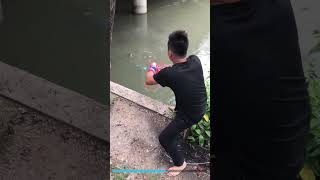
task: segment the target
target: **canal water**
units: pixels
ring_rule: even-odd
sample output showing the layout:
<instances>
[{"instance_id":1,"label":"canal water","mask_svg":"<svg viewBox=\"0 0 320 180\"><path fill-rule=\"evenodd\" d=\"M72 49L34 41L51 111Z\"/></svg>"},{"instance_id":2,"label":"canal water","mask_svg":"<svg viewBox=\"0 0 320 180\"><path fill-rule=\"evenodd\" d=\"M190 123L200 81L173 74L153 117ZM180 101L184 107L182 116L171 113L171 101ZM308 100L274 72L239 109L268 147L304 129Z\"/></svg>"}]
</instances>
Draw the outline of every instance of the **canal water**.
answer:
<instances>
[{"instance_id":1,"label":"canal water","mask_svg":"<svg viewBox=\"0 0 320 180\"><path fill-rule=\"evenodd\" d=\"M60 85L78 92L94 99L104 104L108 104L108 97L109 63L107 33L106 18L108 5L105 0L98 0L93 2L89 0L38 0L22 1L2 0L2 9L0 28L0 61L15 66ZM173 94L170 89L156 87L145 90L144 83L144 75L145 69L150 59L154 59L158 63L170 63L167 57L167 38L170 32L179 29L187 30L190 38L189 54L197 54L202 61L205 76L208 76L210 61L210 47L209 0L148 0L148 13L144 15L132 15L129 1L118 1L111 48L111 80L148 96L166 103L173 104L174 100ZM310 50L319 43L320 38L316 38L320 30L319 14L320 0L291 0L297 21L301 51L305 69L309 69L311 62L315 71L320 72L320 53L309 54Z\"/></svg>"},{"instance_id":2,"label":"canal water","mask_svg":"<svg viewBox=\"0 0 320 180\"><path fill-rule=\"evenodd\" d=\"M196 54L201 58L206 77L208 75L210 60L210 32L209 20L210 18L209 1L203 0L165 0L163 1L148 1L148 14L144 15L135 15L131 14L130 4L126 3L118 4L114 27L113 41L111 48L111 80L153 98L169 104L174 104L174 96L170 89L156 87L147 89L143 86L145 69L150 59L155 59L157 62L170 63L166 55L167 51L166 43L168 34L172 31L178 29L184 29L189 32L191 44L189 50L189 54ZM310 53L310 50L314 48L320 42L320 38L315 38L320 29L320 23L318 13L320 6L319 0L309 0L303 1L291 0L296 19L303 63L306 72L312 69L317 72L320 72L320 58L319 53Z\"/></svg>"},{"instance_id":3,"label":"canal water","mask_svg":"<svg viewBox=\"0 0 320 180\"><path fill-rule=\"evenodd\" d=\"M130 3L118 1L115 18L111 48L111 80L122 85L148 96L168 104L174 104L174 96L169 88L161 88L158 86L146 88L144 85L145 75L145 70L148 65L149 61L154 61L158 63L170 64L170 61L167 57L167 44L168 36L172 31L180 29L187 31L189 36L189 47L188 54L195 54L199 56L202 62L205 77L209 76L210 58L210 8L208 0L166 0L156 1L148 0L148 13L144 15L132 15Z\"/></svg>"},{"instance_id":4,"label":"canal water","mask_svg":"<svg viewBox=\"0 0 320 180\"><path fill-rule=\"evenodd\" d=\"M94 1L88 0L34 0L22 1L0 0L2 4L3 16L3 20L0 24L0 61L12 65L62 86L94 99L103 104L108 104L108 87L109 75L108 71L109 65L109 47L107 26L108 2L105 0L98 0Z\"/></svg>"}]
</instances>

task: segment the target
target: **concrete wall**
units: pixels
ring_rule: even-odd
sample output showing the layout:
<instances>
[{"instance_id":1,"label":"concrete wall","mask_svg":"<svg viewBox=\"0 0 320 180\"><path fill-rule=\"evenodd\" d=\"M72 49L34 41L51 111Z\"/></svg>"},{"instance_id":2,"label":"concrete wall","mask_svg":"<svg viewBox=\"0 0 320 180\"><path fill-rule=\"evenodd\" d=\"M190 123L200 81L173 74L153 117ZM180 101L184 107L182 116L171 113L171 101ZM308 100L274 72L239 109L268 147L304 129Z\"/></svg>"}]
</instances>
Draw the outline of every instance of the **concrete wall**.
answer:
<instances>
[{"instance_id":1,"label":"concrete wall","mask_svg":"<svg viewBox=\"0 0 320 180\"><path fill-rule=\"evenodd\" d=\"M108 141L109 137L109 122L108 124L109 116L108 106L102 105L94 100L73 91L60 86L15 67L11 66L0 61L0 95L10 98L23 104L39 111L65 123L67 123L92 135L103 140Z\"/></svg>"},{"instance_id":2,"label":"concrete wall","mask_svg":"<svg viewBox=\"0 0 320 180\"><path fill-rule=\"evenodd\" d=\"M109 176L109 155L108 153L109 147L108 143L74 127L25 106L10 99L0 96L0 179L16 180L29 179L35 180L52 179L62 180L77 179L81 180L96 179L107 179Z\"/></svg>"},{"instance_id":3,"label":"concrete wall","mask_svg":"<svg viewBox=\"0 0 320 180\"><path fill-rule=\"evenodd\" d=\"M108 107L82 95L24 71L1 62L0 63L0 179L20 180L21 179L57 179L61 180L68 179L107 179L109 176L109 137L109 114Z\"/></svg>"}]
</instances>

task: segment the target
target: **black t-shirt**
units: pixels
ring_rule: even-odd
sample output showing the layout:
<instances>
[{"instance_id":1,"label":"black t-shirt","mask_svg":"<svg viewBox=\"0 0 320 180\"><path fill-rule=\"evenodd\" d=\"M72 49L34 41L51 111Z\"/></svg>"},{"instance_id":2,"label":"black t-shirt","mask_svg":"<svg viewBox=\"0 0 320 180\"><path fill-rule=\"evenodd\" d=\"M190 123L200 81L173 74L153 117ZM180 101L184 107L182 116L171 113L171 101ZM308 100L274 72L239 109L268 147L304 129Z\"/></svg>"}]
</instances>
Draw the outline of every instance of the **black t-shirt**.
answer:
<instances>
[{"instance_id":1,"label":"black t-shirt","mask_svg":"<svg viewBox=\"0 0 320 180\"><path fill-rule=\"evenodd\" d=\"M246 0L250 3L225 4L213 7L212 16L214 31L212 42L212 64L214 68L213 85L213 112L211 118L214 122L211 130L213 139L215 159L215 168L214 179L233 179L242 174L250 177L240 179L269 180L287 180L289 176L296 176L304 165L306 140L308 135L310 112L307 87L305 82L295 20L289 0L261 1ZM250 176L260 176L252 178Z\"/></svg>"},{"instance_id":2,"label":"black t-shirt","mask_svg":"<svg viewBox=\"0 0 320 180\"><path fill-rule=\"evenodd\" d=\"M205 113L207 104L207 98L206 91L201 63L198 57L194 55L188 57L186 62L174 64L172 67L167 67L163 69L158 73L153 76L155 80L163 87L168 87L172 89L175 95L176 102L176 106L175 110L183 113L193 121L199 121Z\"/></svg>"}]
</instances>

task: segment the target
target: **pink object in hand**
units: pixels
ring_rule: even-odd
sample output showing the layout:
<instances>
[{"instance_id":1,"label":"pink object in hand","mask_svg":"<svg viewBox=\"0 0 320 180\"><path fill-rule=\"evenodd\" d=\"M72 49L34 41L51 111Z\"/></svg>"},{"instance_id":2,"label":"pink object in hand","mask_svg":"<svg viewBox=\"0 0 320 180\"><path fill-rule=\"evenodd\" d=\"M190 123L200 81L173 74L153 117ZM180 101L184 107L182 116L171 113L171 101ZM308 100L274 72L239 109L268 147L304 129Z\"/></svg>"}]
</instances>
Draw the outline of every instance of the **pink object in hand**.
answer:
<instances>
[{"instance_id":1,"label":"pink object in hand","mask_svg":"<svg viewBox=\"0 0 320 180\"><path fill-rule=\"evenodd\" d=\"M149 67L148 72L151 71L153 71L155 74L159 72L160 71L159 67L156 62L152 62L154 63L151 63Z\"/></svg>"}]
</instances>

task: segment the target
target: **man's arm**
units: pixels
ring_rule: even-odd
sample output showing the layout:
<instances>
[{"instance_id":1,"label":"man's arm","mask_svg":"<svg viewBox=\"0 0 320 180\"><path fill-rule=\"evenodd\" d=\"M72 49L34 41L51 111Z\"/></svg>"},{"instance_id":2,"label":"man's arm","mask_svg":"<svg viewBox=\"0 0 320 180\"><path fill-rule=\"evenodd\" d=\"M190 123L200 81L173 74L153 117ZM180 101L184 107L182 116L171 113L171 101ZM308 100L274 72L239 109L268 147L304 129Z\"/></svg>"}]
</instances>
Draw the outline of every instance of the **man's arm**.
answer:
<instances>
[{"instance_id":1,"label":"man's arm","mask_svg":"<svg viewBox=\"0 0 320 180\"><path fill-rule=\"evenodd\" d=\"M158 84L153 77L154 75L160 71L159 66L158 67L157 63L153 62L154 63L151 63L147 72L146 73L146 79L145 84L148 85L154 85Z\"/></svg>"},{"instance_id":2,"label":"man's arm","mask_svg":"<svg viewBox=\"0 0 320 180\"><path fill-rule=\"evenodd\" d=\"M169 85L169 67L164 68L160 68L156 63L152 63L149 68L147 72L146 73L146 78L145 85L154 85L159 84L163 87L165 87Z\"/></svg>"},{"instance_id":3,"label":"man's arm","mask_svg":"<svg viewBox=\"0 0 320 180\"><path fill-rule=\"evenodd\" d=\"M145 84L148 85L154 85L159 84L154 80L153 75L154 77L154 72L153 71L150 71L146 72L146 79Z\"/></svg>"}]
</instances>

